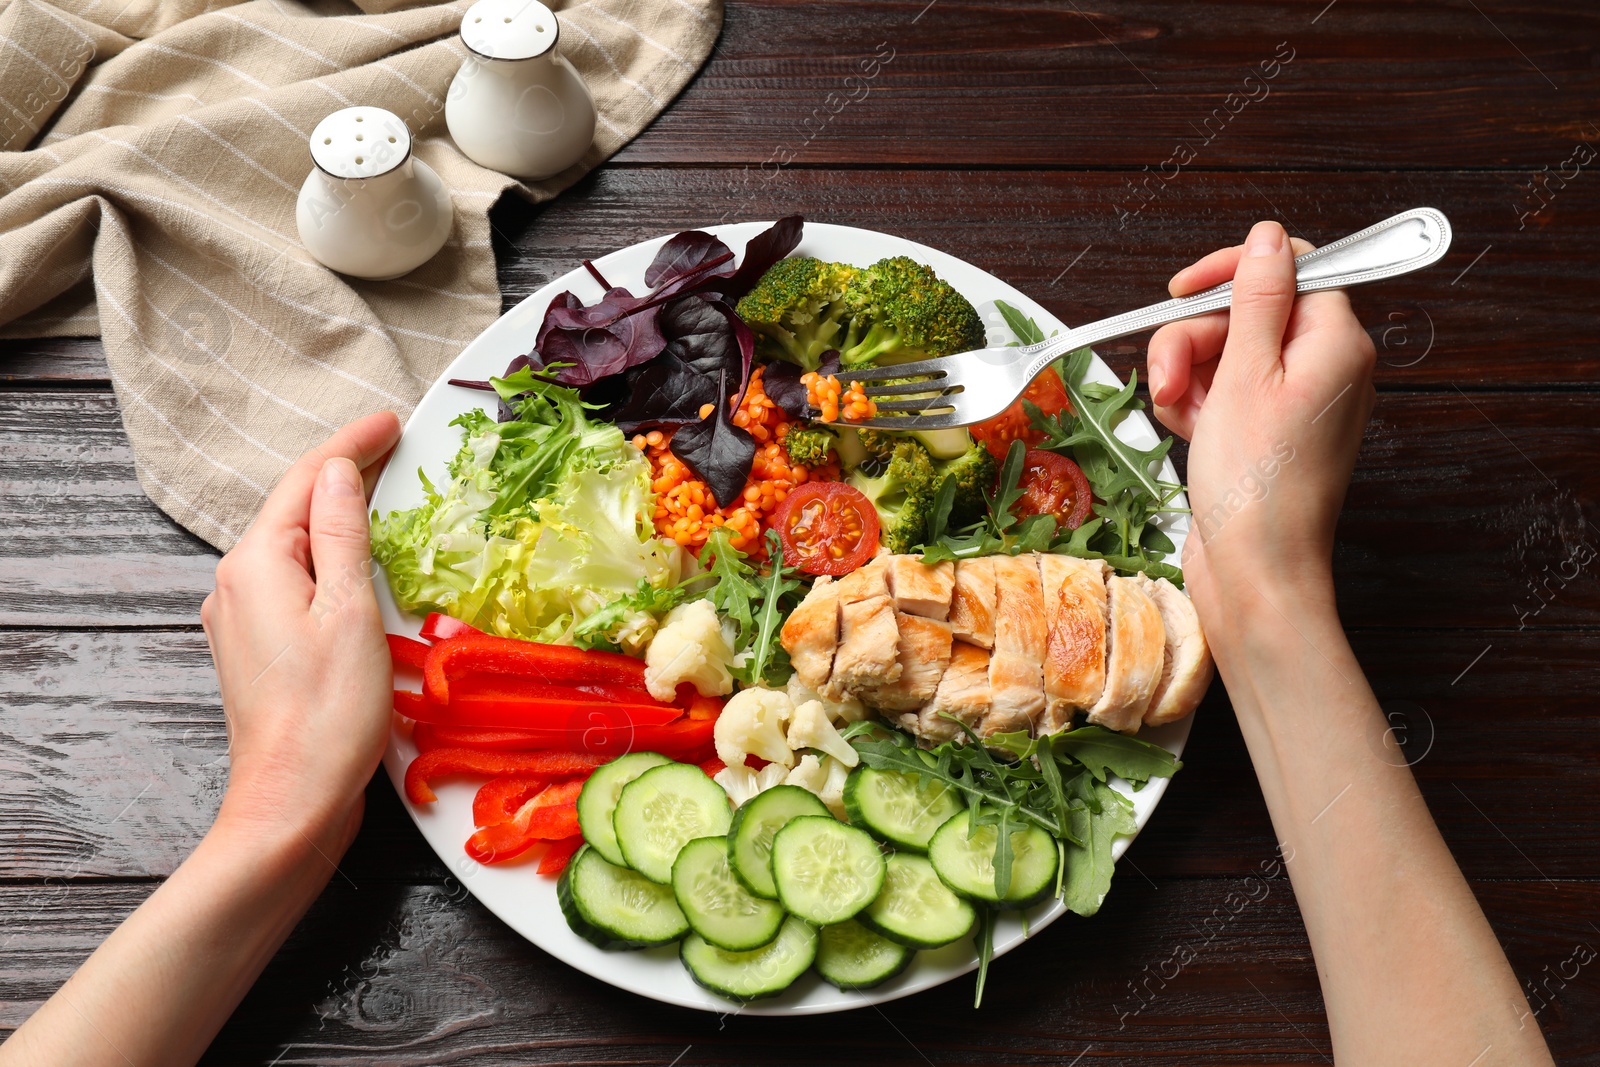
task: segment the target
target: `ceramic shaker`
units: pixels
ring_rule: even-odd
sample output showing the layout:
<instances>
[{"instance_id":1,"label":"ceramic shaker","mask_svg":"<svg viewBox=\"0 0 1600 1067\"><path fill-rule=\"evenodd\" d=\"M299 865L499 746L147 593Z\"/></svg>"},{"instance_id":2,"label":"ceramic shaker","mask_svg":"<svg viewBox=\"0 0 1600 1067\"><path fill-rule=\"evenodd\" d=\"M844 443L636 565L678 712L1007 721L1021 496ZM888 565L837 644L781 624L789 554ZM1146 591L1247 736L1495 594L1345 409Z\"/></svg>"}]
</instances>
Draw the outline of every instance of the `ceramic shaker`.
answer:
<instances>
[{"instance_id":1,"label":"ceramic shaker","mask_svg":"<svg viewBox=\"0 0 1600 1067\"><path fill-rule=\"evenodd\" d=\"M465 12L460 33L469 53L448 91L445 113L448 127L460 150L482 166L524 179L542 179L559 173L579 161L593 141L596 119L594 101L582 77L557 50L559 25L551 10L535 0L479 0Z\"/></svg>"},{"instance_id":2,"label":"ceramic shaker","mask_svg":"<svg viewBox=\"0 0 1600 1067\"><path fill-rule=\"evenodd\" d=\"M404 122L393 113L376 107L358 106L334 112L320 122L311 135L310 150L314 166L300 190L296 219L302 242L315 258L337 272L364 279L385 280L406 274L431 258L443 245L453 226L453 207L444 184L435 171L412 154L411 136Z\"/></svg>"}]
</instances>

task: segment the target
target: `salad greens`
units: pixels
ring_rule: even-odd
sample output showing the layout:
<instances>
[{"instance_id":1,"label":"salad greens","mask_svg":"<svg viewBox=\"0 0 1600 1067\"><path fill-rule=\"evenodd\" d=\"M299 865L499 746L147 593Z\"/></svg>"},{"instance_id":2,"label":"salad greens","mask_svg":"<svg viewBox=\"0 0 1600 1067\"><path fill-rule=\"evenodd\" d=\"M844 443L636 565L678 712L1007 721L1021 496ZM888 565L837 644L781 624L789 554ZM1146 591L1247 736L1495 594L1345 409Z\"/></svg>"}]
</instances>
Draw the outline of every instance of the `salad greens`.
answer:
<instances>
[{"instance_id":1,"label":"salad greens","mask_svg":"<svg viewBox=\"0 0 1600 1067\"><path fill-rule=\"evenodd\" d=\"M730 532L725 528L713 532L700 557L708 571L690 582L712 581L704 594L723 617L732 620L736 630L733 646L735 654L734 676L744 687L763 684L781 689L791 672L788 655L776 638L786 616L806 593L793 568L784 565L780 538L775 530L768 530L765 536L770 562L767 575L762 576L744 553L732 546Z\"/></svg>"},{"instance_id":2,"label":"salad greens","mask_svg":"<svg viewBox=\"0 0 1600 1067\"><path fill-rule=\"evenodd\" d=\"M645 605L625 602L646 589L674 586L680 576L676 552L654 534L648 463L614 425L592 418L576 390L545 381L526 369L493 383L503 397L514 397L515 420L500 424L482 410L465 413L451 423L464 431L464 443L449 465L450 482L437 488L419 471L427 498L421 506L373 520L373 556L384 566L400 609L419 614L437 610L497 635L549 642L572 638L577 624L621 599L601 630L591 625L585 636L637 651L653 632L655 618Z\"/></svg>"}]
</instances>

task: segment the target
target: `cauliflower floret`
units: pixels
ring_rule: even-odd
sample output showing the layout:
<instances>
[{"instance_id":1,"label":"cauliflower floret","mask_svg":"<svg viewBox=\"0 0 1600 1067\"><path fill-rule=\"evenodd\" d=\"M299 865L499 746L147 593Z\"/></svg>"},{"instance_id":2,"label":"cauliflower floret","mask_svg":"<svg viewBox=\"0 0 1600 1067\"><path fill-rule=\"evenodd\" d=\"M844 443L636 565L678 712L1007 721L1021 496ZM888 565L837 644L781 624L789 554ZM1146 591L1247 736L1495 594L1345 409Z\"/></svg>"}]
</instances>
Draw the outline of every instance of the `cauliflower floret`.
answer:
<instances>
[{"instance_id":1,"label":"cauliflower floret","mask_svg":"<svg viewBox=\"0 0 1600 1067\"><path fill-rule=\"evenodd\" d=\"M784 784L796 785L817 795L837 819L846 819L843 797L844 784L850 773L849 768L831 756L819 756L809 753L801 757L793 769L789 771L784 779Z\"/></svg>"},{"instance_id":2,"label":"cauliflower floret","mask_svg":"<svg viewBox=\"0 0 1600 1067\"><path fill-rule=\"evenodd\" d=\"M870 713L863 703L855 697L847 694L843 701L834 701L824 698L817 692L804 685L795 674L790 677L786 689L793 704L797 707L809 701L817 700L821 702L830 720L839 726L868 718Z\"/></svg>"},{"instance_id":3,"label":"cauliflower floret","mask_svg":"<svg viewBox=\"0 0 1600 1067\"><path fill-rule=\"evenodd\" d=\"M848 767L855 767L859 762L859 755L831 724L821 702L813 700L794 708L786 736L788 745L792 749L813 749L833 757Z\"/></svg>"},{"instance_id":4,"label":"cauliflower floret","mask_svg":"<svg viewBox=\"0 0 1600 1067\"><path fill-rule=\"evenodd\" d=\"M645 681L648 691L657 700L670 703L675 699L677 686L686 682L693 683L698 691L705 696L724 695L732 692L733 680L730 670L733 660L733 652L713 606L707 600L698 600L673 608L650 643L646 655Z\"/></svg>"},{"instance_id":5,"label":"cauliflower floret","mask_svg":"<svg viewBox=\"0 0 1600 1067\"><path fill-rule=\"evenodd\" d=\"M782 764L770 763L757 772L742 764L728 766L714 776L713 780L723 787L736 807L741 805L761 792L785 781L788 770Z\"/></svg>"},{"instance_id":6,"label":"cauliflower floret","mask_svg":"<svg viewBox=\"0 0 1600 1067\"><path fill-rule=\"evenodd\" d=\"M730 767L744 766L746 755L752 754L785 768L793 766L795 758L791 745L785 739L784 728L795 711L785 692L761 688L741 690L725 704L713 728L717 757Z\"/></svg>"}]
</instances>

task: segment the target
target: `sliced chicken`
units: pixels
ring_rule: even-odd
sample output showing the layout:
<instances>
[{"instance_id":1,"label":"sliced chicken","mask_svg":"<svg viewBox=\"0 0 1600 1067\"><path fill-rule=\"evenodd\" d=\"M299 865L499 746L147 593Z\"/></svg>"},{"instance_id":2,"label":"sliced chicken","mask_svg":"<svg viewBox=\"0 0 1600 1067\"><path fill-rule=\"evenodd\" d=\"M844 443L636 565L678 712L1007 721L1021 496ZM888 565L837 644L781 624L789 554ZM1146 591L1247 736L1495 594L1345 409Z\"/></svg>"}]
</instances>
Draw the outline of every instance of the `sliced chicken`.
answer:
<instances>
[{"instance_id":1,"label":"sliced chicken","mask_svg":"<svg viewBox=\"0 0 1600 1067\"><path fill-rule=\"evenodd\" d=\"M1106 638L1108 614L1106 581L1111 569L1102 561L1048 553L1038 555L1047 637L1043 671L1046 707L1036 727L1039 735L1054 733L1068 726L1076 712L1092 707L1104 692L1106 668Z\"/></svg>"},{"instance_id":2,"label":"sliced chicken","mask_svg":"<svg viewBox=\"0 0 1600 1067\"><path fill-rule=\"evenodd\" d=\"M839 640L831 675L818 691L829 700L840 700L850 693L886 685L898 680L902 672L898 657L899 634L892 601L888 594L885 578L885 557L880 557L840 579L837 584L839 591Z\"/></svg>"},{"instance_id":3,"label":"sliced chicken","mask_svg":"<svg viewBox=\"0 0 1600 1067\"><path fill-rule=\"evenodd\" d=\"M950 662L952 651L952 637L949 623L900 612L895 615L898 630L897 661L901 669L898 681L858 690L858 694L866 703L886 711L897 712L915 712L932 699Z\"/></svg>"},{"instance_id":4,"label":"sliced chicken","mask_svg":"<svg viewBox=\"0 0 1600 1067\"><path fill-rule=\"evenodd\" d=\"M841 584L827 575L817 579L808 595L787 619L780 633L780 642L789 654L795 671L801 683L810 689L819 690L830 678L839 637L839 596Z\"/></svg>"},{"instance_id":5,"label":"sliced chicken","mask_svg":"<svg viewBox=\"0 0 1600 1067\"><path fill-rule=\"evenodd\" d=\"M1105 688L1099 700L1089 710L1088 721L1120 732L1137 732L1161 677L1165 652L1165 636L1160 612L1155 603L1141 588L1139 579L1112 576L1107 582L1109 606L1108 647Z\"/></svg>"},{"instance_id":6,"label":"sliced chicken","mask_svg":"<svg viewBox=\"0 0 1600 1067\"><path fill-rule=\"evenodd\" d=\"M922 563L919 555L901 555L889 556L887 567L887 583L899 612L942 621L949 617L955 578L955 562L947 561L929 565Z\"/></svg>"},{"instance_id":7,"label":"sliced chicken","mask_svg":"<svg viewBox=\"0 0 1600 1067\"><path fill-rule=\"evenodd\" d=\"M1163 667L1149 706L1143 716L1143 725L1156 726L1183 718L1194 710L1207 691L1214 672L1214 665L1193 604L1185 594L1165 578L1151 580L1142 574L1135 580L1154 602L1162 620L1165 638Z\"/></svg>"},{"instance_id":8,"label":"sliced chicken","mask_svg":"<svg viewBox=\"0 0 1600 1067\"><path fill-rule=\"evenodd\" d=\"M996 606L996 588L994 574L994 557L981 557L977 559L957 561L954 565L954 580L949 618L956 638L986 649L994 648L994 618Z\"/></svg>"},{"instance_id":9,"label":"sliced chicken","mask_svg":"<svg viewBox=\"0 0 1600 1067\"><path fill-rule=\"evenodd\" d=\"M990 663L991 709L978 733L984 737L1007 731L1030 731L1046 707L1042 670L1045 658L1047 637L1039 567L1033 554L1018 557L1000 556L992 557L997 595L994 628L994 645Z\"/></svg>"},{"instance_id":10,"label":"sliced chicken","mask_svg":"<svg viewBox=\"0 0 1600 1067\"><path fill-rule=\"evenodd\" d=\"M991 704L991 693L989 681L990 654L985 650L961 641L955 641L952 647L949 663L930 702L923 707L915 723L905 723L917 735L932 745L964 735L959 726L944 717L947 713L976 730Z\"/></svg>"}]
</instances>

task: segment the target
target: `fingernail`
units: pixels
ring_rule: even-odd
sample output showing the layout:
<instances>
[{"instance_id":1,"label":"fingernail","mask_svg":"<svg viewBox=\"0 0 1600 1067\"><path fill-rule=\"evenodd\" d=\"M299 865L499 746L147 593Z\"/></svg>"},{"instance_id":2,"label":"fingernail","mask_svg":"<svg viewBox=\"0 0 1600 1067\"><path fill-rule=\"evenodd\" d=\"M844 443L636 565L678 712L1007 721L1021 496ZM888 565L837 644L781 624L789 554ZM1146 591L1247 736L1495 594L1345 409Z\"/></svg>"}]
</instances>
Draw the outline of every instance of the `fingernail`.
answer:
<instances>
[{"instance_id":1,"label":"fingernail","mask_svg":"<svg viewBox=\"0 0 1600 1067\"><path fill-rule=\"evenodd\" d=\"M1286 234L1282 226L1275 222L1265 221L1257 224L1252 228L1245 245L1245 253L1247 257L1260 257L1276 254L1283 250Z\"/></svg>"},{"instance_id":2,"label":"fingernail","mask_svg":"<svg viewBox=\"0 0 1600 1067\"><path fill-rule=\"evenodd\" d=\"M321 490L331 496L353 496L360 495L362 491L359 471L349 459L336 458L325 461L320 474Z\"/></svg>"},{"instance_id":3,"label":"fingernail","mask_svg":"<svg viewBox=\"0 0 1600 1067\"><path fill-rule=\"evenodd\" d=\"M1164 382L1164 374L1157 365L1152 365L1149 369L1149 391L1152 401L1160 403L1158 397Z\"/></svg>"}]
</instances>

